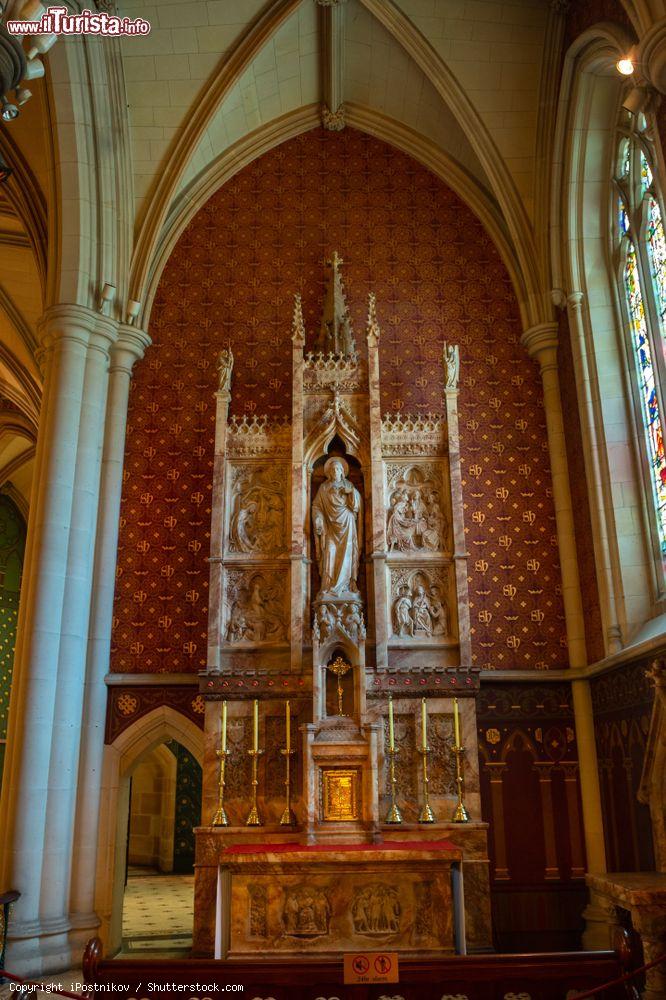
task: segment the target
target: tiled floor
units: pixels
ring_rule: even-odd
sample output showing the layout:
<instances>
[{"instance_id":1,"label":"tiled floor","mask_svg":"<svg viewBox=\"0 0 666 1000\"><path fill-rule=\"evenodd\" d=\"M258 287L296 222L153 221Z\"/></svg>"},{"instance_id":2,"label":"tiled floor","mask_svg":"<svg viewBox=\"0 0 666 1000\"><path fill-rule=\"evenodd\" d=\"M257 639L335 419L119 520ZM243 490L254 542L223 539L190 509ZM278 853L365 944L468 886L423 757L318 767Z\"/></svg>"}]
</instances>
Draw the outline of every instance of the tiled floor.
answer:
<instances>
[{"instance_id":1,"label":"tiled floor","mask_svg":"<svg viewBox=\"0 0 666 1000\"><path fill-rule=\"evenodd\" d=\"M139 951L182 952L191 949L192 939L194 876L148 875L137 875L131 874L126 885L123 910L123 952L134 954Z\"/></svg>"}]
</instances>

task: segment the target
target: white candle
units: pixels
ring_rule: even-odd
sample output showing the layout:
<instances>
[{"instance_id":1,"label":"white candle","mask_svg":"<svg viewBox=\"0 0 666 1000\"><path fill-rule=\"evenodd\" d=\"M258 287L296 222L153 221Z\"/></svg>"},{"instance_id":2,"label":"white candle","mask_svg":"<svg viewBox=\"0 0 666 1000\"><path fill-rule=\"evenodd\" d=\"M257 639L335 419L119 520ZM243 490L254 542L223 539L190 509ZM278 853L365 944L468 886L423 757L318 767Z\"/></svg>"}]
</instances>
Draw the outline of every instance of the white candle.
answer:
<instances>
[{"instance_id":1,"label":"white candle","mask_svg":"<svg viewBox=\"0 0 666 1000\"><path fill-rule=\"evenodd\" d=\"M394 751L395 747L394 732L394 723L393 702L391 694L389 697L389 742L390 750Z\"/></svg>"},{"instance_id":2,"label":"white candle","mask_svg":"<svg viewBox=\"0 0 666 1000\"><path fill-rule=\"evenodd\" d=\"M290 703L287 699L286 706L286 750L290 752L291 746L291 733L290 710Z\"/></svg>"},{"instance_id":3,"label":"white candle","mask_svg":"<svg viewBox=\"0 0 666 1000\"><path fill-rule=\"evenodd\" d=\"M453 701L454 711L454 736L456 748L461 746L460 733L460 725L458 701L455 697Z\"/></svg>"},{"instance_id":4,"label":"white candle","mask_svg":"<svg viewBox=\"0 0 666 1000\"><path fill-rule=\"evenodd\" d=\"M227 702L223 700L222 704L221 727L221 750L226 752L227 746Z\"/></svg>"},{"instance_id":5,"label":"white candle","mask_svg":"<svg viewBox=\"0 0 666 1000\"><path fill-rule=\"evenodd\" d=\"M422 747L424 750L427 749L427 721L426 700L424 697L422 700L421 712L422 732Z\"/></svg>"},{"instance_id":6,"label":"white candle","mask_svg":"<svg viewBox=\"0 0 666 1000\"><path fill-rule=\"evenodd\" d=\"M253 749L255 752L258 751L258 700L254 700L253 719Z\"/></svg>"}]
</instances>

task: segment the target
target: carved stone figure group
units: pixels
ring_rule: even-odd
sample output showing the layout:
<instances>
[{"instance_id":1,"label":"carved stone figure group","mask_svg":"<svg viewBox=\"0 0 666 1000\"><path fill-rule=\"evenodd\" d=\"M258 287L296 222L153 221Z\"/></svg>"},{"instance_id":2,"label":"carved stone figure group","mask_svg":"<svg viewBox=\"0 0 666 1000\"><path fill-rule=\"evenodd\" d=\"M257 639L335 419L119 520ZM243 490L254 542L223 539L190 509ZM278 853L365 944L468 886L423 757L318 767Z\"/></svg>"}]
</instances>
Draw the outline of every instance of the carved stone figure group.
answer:
<instances>
[{"instance_id":1,"label":"carved stone figure group","mask_svg":"<svg viewBox=\"0 0 666 1000\"><path fill-rule=\"evenodd\" d=\"M390 508L387 515L387 543L389 551L407 552L420 550L439 551L444 548L446 533L446 521L441 509L439 491L426 485L417 487L402 485L394 490L390 498Z\"/></svg>"},{"instance_id":2,"label":"carved stone figure group","mask_svg":"<svg viewBox=\"0 0 666 1000\"><path fill-rule=\"evenodd\" d=\"M362 610L360 603L357 601L340 604L326 603L317 606L313 631L316 639L321 643L326 641L337 631L347 636L355 642L365 637L366 633Z\"/></svg>"},{"instance_id":3,"label":"carved stone figure group","mask_svg":"<svg viewBox=\"0 0 666 1000\"><path fill-rule=\"evenodd\" d=\"M244 578L229 588L228 600L231 608L227 630L227 641L232 642L249 641L247 642L277 641L286 638L283 601L278 581L271 582L262 574L256 574L248 579Z\"/></svg>"},{"instance_id":4,"label":"carved stone figure group","mask_svg":"<svg viewBox=\"0 0 666 1000\"><path fill-rule=\"evenodd\" d=\"M400 932L400 926L401 906L397 889L392 886L381 884L374 884L357 891L351 909L355 932L370 935L380 935Z\"/></svg>"},{"instance_id":5,"label":"carved stone figure group","mask_svg":"<svg viewBox=\"0 0 666 1000\"><path fill-rule=\"evenodd\" d=\"M285 934L297 936L310 937L328 934L331 911L331 906L324 891L302 886L288 892L283 909L282 920Z\"/></svg>"},{"instance_id":6,"label":"carved stone figure group","mask_svg":"<svg viewBox=\"0 0 666 1000\"><path fill-rule=\"evenodd\" d=\"M435 584L427 590L423 583L417 583L412 586L405 584L398 586L398 594L393 606L394 632L397 636L418 638L449 635L449 619L447 606L441 595L440 587Z\"/></svg>"},{"instance_id":7,"label":"carved stone figure group","mask_svg":"<svg viewBox=\"0 0 666 1000\"><path fill-rule=\"evenodd\" d=\"M253 552L272 553L284 547L285 505L283 495L283 485L277 477L258 472L249 472L242 475L236 480L232 492L229 531L229 550L237 552L249 553Z\"/></svg>"}]
</instances>

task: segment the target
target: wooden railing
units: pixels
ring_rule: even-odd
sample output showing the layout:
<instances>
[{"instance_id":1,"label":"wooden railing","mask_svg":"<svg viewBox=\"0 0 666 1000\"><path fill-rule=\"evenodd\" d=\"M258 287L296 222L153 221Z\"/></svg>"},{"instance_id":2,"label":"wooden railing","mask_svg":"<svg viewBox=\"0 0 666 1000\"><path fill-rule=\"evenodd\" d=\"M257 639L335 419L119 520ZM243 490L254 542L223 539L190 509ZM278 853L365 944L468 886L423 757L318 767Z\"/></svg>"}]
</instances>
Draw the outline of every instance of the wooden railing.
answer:
<instances>
[{"instance_id":1,"label":"wooden railing","mask_svg":"<svg viewBox=\"0 0 666 1000\"><path fill-rule=\"evenodd\" d=\"M340 960L302 958L295 962L287 960L219 961L198 959L158 960L152 958L103 960L100 940L93 938L86 949L83 962L83 977L86 983L105 984L117 983L129 986L129 996L148 997L147 983L189 984L184 997L216 996L215 991L207 992L206 985L217 984L217 995L236 992L248 1000L409 1000L563 1000L618 979L627 971L618 953L610 951L571 953L459 956L427 960L401 960L399 984L344 986L343 966ZM603 995L603 1000L626 1000L627 994L622 983L609 988Z\"/></svg>"}]
</instances>

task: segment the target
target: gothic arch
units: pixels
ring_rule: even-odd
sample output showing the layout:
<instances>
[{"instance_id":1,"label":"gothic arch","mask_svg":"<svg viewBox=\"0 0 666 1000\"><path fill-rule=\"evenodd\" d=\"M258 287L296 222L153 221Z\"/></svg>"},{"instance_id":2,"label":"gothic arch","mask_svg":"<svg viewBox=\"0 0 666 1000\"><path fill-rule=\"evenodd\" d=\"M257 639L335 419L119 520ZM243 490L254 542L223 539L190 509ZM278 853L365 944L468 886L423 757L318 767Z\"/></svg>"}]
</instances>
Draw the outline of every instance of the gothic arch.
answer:
<instances>
[{"instance_id":1,"label":"gothic arch","mask_svg":"<svg viewBox=\"0 0 666 1000\"><path fill-rule=\"evenodd\" d=\"M102 785L102 812L100 816L97 867L96 911L101 921L100 933L107 953L114 953L120 948L122 937L122 910L125 870L125 850L129 813L129 784L132 771L154 748L169 740L176 740L190 752L199 764L203 764L204 733L195 723L171 707L164 705L153 710L125 729L105 750Z\"/></svg>"}]
</instances>

